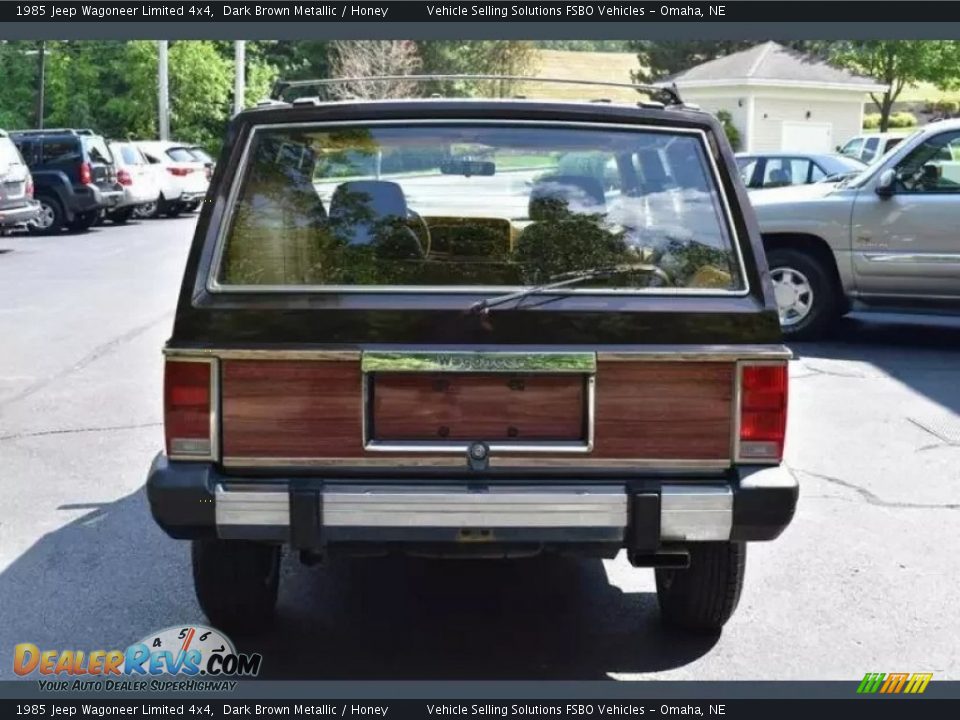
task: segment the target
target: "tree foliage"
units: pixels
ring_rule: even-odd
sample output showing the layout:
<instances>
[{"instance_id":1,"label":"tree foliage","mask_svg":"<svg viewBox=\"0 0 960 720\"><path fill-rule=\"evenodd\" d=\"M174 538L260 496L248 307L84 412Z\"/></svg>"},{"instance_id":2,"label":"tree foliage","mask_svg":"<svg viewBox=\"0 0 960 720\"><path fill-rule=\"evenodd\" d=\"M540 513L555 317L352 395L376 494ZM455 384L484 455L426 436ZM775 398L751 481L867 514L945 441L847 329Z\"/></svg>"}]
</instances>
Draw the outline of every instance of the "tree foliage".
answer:
<instances>
[{"instance_id":1,"label":"tree foliage","mask_svg":"<svg viewBox=\"0 0 960 720\"><path fill-rule=\"evenodd\" d=\"M110 138L156 138L158 130L157 72L159 52L155 41L46 41L44 126L90 127ZM233 109L233 41L188 40L169 43L169 91L171 111L171 135L175 138L201 144L216 152ZM533 69L536 51L533 42L496 40L490 41L384 41L391 52L370 54L371 43L339 43L360 50L350 56L364 74L400 74L417 70L448 74L476 73L525 74ZM336 54L337 43L327 41L249 41L246 54L246 105L264 98L277 77L292 79L331 77L338 57L343 71L343 53ZM0 41L0 128L9 129L37 127L38 41ZM487 89L505 94L515 89L506 85ZM416 91L427 92L431 89L417 86ZM318 94L310 88L305 94Z\"/></svg>"},{"instance_id":2,"label":"tree foliage","mask_svg":"<svg viewBox=\"0 0 960 720\"><path fill-rule=\"evenodd\" d=\"M889 88L884 92L870 94L879 111L879 129L884 132L889 128L893 105L905 87L918 82L929 82L942 89L955 87L960 80L960 42L950 41L884 40L834 42L828 53L831 62L860 74L872 77Z\"/></svg>"}]
</instances>

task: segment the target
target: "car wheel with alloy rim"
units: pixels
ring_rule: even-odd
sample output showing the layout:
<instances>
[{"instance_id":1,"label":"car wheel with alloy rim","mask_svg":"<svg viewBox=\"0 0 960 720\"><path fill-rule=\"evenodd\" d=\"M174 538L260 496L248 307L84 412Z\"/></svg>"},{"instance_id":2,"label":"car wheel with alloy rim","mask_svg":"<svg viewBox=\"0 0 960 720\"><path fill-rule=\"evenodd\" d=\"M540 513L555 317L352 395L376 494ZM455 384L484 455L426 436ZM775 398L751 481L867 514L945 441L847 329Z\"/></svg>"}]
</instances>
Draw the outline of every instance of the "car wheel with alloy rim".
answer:
<instances>
[{"instance_id":1,"label":"car wheel with alloy rim","mask_svg":"<svg viewBox=\"0 0 960 720\"><path fill-rule=\"evenodd\" d=\"M52 198L44 196L36 198L40 204L40 209L35 219L28 224L28 233L39 235L47 235L55 233L59 231L63 223L63 213L58 202Z\"/></svg>"},{"instance_id":2,"label":"car wheel with alloy rim","mask_svg":"<svg viewBox=\"0 0 960 720\"><path fill-rule=\"evenodd\" d=\"M787 339L814 339L821 336L838 315L838 294L835 282L821 261L812 255L792 248L776 248L768 252L768 261L783 334Z\"/></svg>"}]
</instances>

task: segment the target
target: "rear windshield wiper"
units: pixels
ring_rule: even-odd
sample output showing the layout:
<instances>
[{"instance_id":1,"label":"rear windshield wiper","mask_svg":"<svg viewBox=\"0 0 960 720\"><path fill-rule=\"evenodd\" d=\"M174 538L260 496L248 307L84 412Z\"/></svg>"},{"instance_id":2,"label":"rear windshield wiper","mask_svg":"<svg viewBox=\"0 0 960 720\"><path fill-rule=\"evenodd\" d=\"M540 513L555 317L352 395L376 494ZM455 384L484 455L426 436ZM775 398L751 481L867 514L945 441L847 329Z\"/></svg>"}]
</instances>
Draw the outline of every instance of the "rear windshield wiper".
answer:
<instances>
[{"instance_id":1,"label":"rear windshield wiper","mask_svg":"<svg viewBox=\"0 0 960 720\"><path fill-rule=\"evenodd\" d=\"M525 288L521 290L477 301L470 306L470 312L477 314L486 314L492 308L513 301L518 301L532 295L539 294L579 283L586 280L610 277L629 272L642 272L652 274L670 285L675 284L667 273L656 265L641 263L635 264L623 264L599 267L562 273L551 276L546 283Z\"/></svg>"}]
</instances>

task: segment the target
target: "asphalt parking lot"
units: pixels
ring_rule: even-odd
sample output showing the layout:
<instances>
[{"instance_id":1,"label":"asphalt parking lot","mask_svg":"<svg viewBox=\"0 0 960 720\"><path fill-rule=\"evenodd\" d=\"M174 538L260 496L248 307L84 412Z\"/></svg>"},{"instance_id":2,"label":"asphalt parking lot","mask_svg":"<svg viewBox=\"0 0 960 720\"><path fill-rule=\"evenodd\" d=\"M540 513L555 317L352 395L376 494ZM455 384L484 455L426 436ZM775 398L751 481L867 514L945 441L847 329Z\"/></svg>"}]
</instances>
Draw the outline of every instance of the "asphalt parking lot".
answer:
<instances>
[{"instance_id":1,"label":"asphalt parking lot","mask_svg":"<svg viewBox=\"0 0 960 720\"><path fill-rule=\"evenodd\" d=\"M622 557L610 562L561 560L493 564L385 560L340 562L328 568L306 568L287 557L277 623L272 635L240 643L244 650L264 652L264 675L275 678L672 679L859 679L867 671L924 671L960 680L960 594L960 320L887 317L845 319L834 340L794 347L787 461L803 488L796 521L776 543L751 546L744 596L737 612L719 639L676 635L659 628L652 571L632 569ZM161 627L204 620L193 596L188 545L169 540L150 519L143 488L147 465L162 443L160 347L167 337L194 219L181 217L50 238L0 237L0 673L0 678L12 677L12 645L28 641L50 649L120 649Z\"/></svg>"}]
</instances>

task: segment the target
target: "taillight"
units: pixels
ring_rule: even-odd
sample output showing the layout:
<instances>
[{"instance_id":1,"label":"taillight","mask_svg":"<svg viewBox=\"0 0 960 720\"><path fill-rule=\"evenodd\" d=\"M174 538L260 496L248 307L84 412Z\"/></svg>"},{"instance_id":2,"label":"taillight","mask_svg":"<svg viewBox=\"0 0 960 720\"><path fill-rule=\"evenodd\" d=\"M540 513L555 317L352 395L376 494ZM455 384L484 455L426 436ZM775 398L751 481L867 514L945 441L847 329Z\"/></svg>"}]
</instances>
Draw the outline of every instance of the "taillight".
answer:
<instances>
[{"instance_id":1,"label":"taillight","mask_svg":"<svg viewBox=\"0 0 960 720\"><path fill-rule=\"evenodd\" d=\"M742 364L740 374L741 387L740 392L739 460L780 461L783 457L787 412L788 388L788 368L786 363L773 364Z\"/></svg>"},{"instance_id":2,"label":"taillight","mask_svg":"<svg viewBox=\"0 0 960 720\"><path fill-rule=\"evenodd\" d=\"M212 419L213 387L215 383L216 364L208 361L168 360L165 364L164 389L164 424L167 456L184 459L213 459L215 450L215 427Z\"/></svg>"},{"instance_id":3,"label":"taillight","mask_svg":"<svg viewBox=\"0 0 960 720\"><path fill-rule=\"evenodd\" d=\"M91 167L89 163L84 162L80 164L79 173L80 183L84 185L91 184L92 182L92 172Z\"/></svg>"},{"instance_id":4,"label":"taillight","mask_svg":"<svg viewBox=\"0 0 960 720\"><path fill-rule=\"evenodd\" d=\"M192 170L191 168L175 167L168 166L167 171L171 174L178 177L183 177L188 175Z\"/></svg>"},{"instance_id":5,"label":"taillight","mask_svg":"<svg viewBox=\"0 0 960 720\"><path fill-rule=\"evenodd\" d=\"M26 197L33 198L34 192L34 184L31 176L26 179L25 190Z\"/></svg>"},{"instance_id":6,"label":"taillight","mask_svg":"<svg viewBox=\"0 0 960 720\"><path fill-rule=\"evenodd\" d=\"M129 186L133 184L133 180L131 174L125 169L122 168L117 171L117 182L122 185Z\"/></svg>"}]
</instances>

